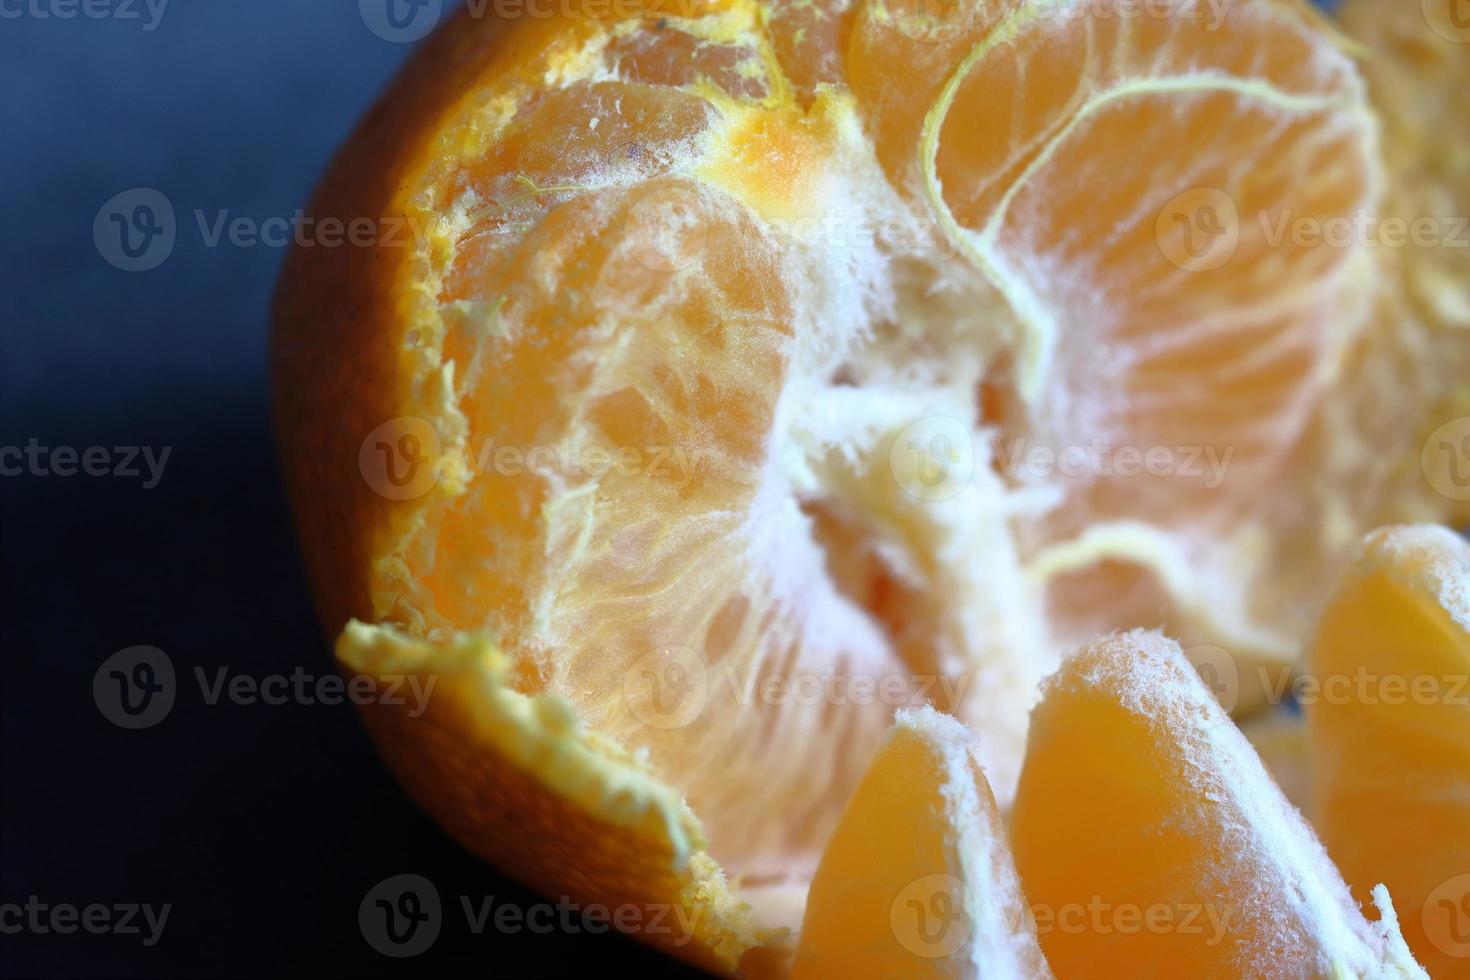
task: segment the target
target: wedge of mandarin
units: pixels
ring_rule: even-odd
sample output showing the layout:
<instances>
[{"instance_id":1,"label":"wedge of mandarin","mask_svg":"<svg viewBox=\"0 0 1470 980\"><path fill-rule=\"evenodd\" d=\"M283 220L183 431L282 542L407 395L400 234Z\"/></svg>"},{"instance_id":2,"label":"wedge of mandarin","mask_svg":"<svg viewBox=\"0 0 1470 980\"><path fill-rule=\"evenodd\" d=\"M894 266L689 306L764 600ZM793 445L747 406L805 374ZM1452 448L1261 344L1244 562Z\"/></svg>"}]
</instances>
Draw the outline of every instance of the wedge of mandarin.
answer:
<instances>
[{"instance_id":1,"label":"wedge of mandarin","mask_svg":"<svg viewBox=\"0 0 1470 980\"><path fill-rule=\"evenodd\" d=\"M1011 826L1016 861L1047 958L1058 977L1424 977L1401 937L1387 890L1374 888L1380 920L1367 921L1316 835L1267 774L1259 758L1175 644L1154 632L1113 635L1082 650L1048 680L1035 715Z\"/></svg>"},{"instance_id":2,"label":"wedge of mandarin","mask_svg":"<svg viewBox=\"0 0 1470 980\"><path fill-rule=\"evenodd\" d=\"M1306 706L1314 760L1315 820L1331 853L1359 897L1379 881L1387 884L1403 914L1405 936L1414 952L1435 977L1470 977L1470 543L1442 527L1396 527L1373 533L1323 616L1307 667L1316 694Z\"/></svg>"}]
</instances>

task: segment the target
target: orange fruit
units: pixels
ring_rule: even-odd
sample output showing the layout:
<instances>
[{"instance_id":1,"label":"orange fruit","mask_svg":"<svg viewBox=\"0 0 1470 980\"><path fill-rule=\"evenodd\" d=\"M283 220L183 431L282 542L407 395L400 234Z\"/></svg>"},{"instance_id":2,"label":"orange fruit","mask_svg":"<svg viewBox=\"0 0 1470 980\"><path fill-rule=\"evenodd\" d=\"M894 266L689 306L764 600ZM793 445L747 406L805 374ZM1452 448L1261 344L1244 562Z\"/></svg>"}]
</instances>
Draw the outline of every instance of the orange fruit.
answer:
<instances>
[{"instance_id":1,"label":"orange fruit","mask_svg":"<svg viewBox=\"0 0 1470 980\"><path fill-rule=\"evenodd\" d=\"M1400 3L1346 0L1339 13L1383 131L1379 140L1387 178L1383 201L1358 234L1370 243L1378 269L1368 324L1345 345L1340 370L1318 406L1285 480L1298 492L1262 498L1269 523L1280 530L1268 548L1275 595L1261 597L1265 614L1308 638L1324 601L1322 569L1345 567L1366 531L1385 524L1443 522L1462 527L1470 518L1470 325L1470 224L1470 123L1459 109L1470 81L1470 49L1451 29L1459 0L1423 0Z\"/></svg>"},{"instance_id":2,"label":"orange fruit","mask_svg":"<svg viewBox=\"0 0 1470 980\"><path fill-rule=\"evenodd\" d=\"M1441 527L1399 527L1378 531L1365 541L1360 558L1325 611L1308 665L1313 695L1306 705L1312 738L1317 824L1331 853L1359 896L1377 882L1386 882L1403 913L1404 934L1415 953L1435 977L1470 977L1470 543Z\"/></svg>"},{"instance_id":3,"label":"orange fruit","mask_svg":"<svg viewBox=\"0 0 1470 980\"><path fill-rule=\"evenodd\" d=\"M975 736L954 719L924 708L899 714L896 724L849 802L817 868L808 897L792 978L863 977L924 977L1050 978L1016 874L1001 816L977 757Z\"/></svg>"},{"instance_id":4,"label":"orange fruit","mask_svg":"<svg viewBox=\"0 0 1470 980\"><path fill-rule=\"evenodd\" d=\"M1155 633L1133 632L1102 639L1070 659L1046 684L1033 724L1012 820L1012 841L1024 891L1033 906L1044 951L1058 977L1114 977L1122 963L1133 977L1423 977L1400 937L1387 891L1375 890L1381 921L1366 921L1312 830L1270 779L1255 752L1200 680L1177 645Z\"/></svg>"},{"instance_id":5,"label":"orange fruit","mask_svg":"<svg viewBox=\"0 0 1470 980\"><path fill-rule=\"evenodd\" d=\"M1115 626L1160 624L1259 656L1288 659L1301 635L1260 604L1271 568L1261 560L1273 526L1258 504L1286 470L1343 348L1362 328L1377 269L1367 246L1315 248L1294 229L1329 227L1375 209L1383 189L1373 119L1358 72L1314 11L1295 3L1235 3L1217 20L1200 5L1179 5L1173 17L1127 16L1120 5L995 2L962 6L936 23L897 4L867 3L855 29L851 81L871 118L879 155L894 182L927 202L949 237L1003 297L996 319L1012 332L1015 370L994 378L1004 445L1072 455L1077 472L1060 482L1002 460L1023 485L1058 493L1060 501L1023 524L1021 535L1032 576L1050 587L1053 612L1068 644ZM912 64L920 68L917 84L892 85Z\"/></svg>"},{"instance_id":6,"label":"orange fruit","mask_svg":"<svg viewBox=\"0 0 1470 980\"><path fill-rule=\"evenodd\" d=\"M784 969L818 860L899 708L929 702L973 727L998 801L1014 792L1034 689L1066 639L1088 630L1162 620L1263 656L1286 657L1294 634L1260 609L1268 538L1291 521L1265 505L1308 481L1292 464L1381 271L1364 249L1271 244L1255 213L1327 221L1375 206L1382 191L1374 122L1357 69L1326 22L1297 0L1253 0L1211 26L1186 16L1102 16L1085 0L988 0L922 10L882 3L763 5L752 0L649 1L546 18L455 17L427 42L335 161L312 205L313 217L377 223L373 247L294 250L278 288L272 356L280 450L320 616L343 665L392 685L395 671L443 677L422 717L383 703L363 712L385 757L414 797L473 851L542 890L584 901L670 905L684 913L674 934L642 937L713 971ZM1001 450L1020 440L1063 454L1096 439L1129 453L1074 471ZM1303 566L1320 573L1324 551L1303 539ZM1385 453L1342 436L1338 455ZM1140 454L1175 453L1159 473Z\"/></svg>"}]
</instances>

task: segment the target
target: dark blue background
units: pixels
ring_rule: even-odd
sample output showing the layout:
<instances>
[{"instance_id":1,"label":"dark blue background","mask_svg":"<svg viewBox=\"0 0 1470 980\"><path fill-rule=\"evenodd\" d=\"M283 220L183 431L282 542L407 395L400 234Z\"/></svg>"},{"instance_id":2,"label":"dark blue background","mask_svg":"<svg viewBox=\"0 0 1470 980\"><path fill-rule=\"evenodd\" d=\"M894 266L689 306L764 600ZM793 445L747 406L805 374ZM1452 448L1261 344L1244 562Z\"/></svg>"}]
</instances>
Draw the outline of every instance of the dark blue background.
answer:
<instances>
[{"instance_id":1,"label":"dark blue background","mask_svg":"<svg viewBox=\"0 0 1470 980\"><path fill-rule=\"evenodd\" d=\"M153 32L132 20L0 19L0 304L0 445L172 447L163 479L154 490L122 477L0 476L0 901L173 903L161 943L149 950L122 936L0 936L0 972L6 976L517 975L573 975L591 967L676 976L664 961L621 937L471 934L450 924L429 954L392 962L369 950L356 927L357 904L373 883L403 871L426 875L451 905L459 893L527 904L538 899L469 857L406 801L381 766L348 707L209 705L185 696L159 727L130 733L109 724L92 703L91 676L108 654L136 643L162 647L184 674L197 665L256 675L332 669L309 610L279 489L267 421L266 310L283 249L207 246L194 223L194 209L261 220L292 215L338 145L408 51L369 32L353 0L172 0ZM148 273L119 272L93 245L92 220L109 197L136 186L162 190L178 212L178 244L164 265ZM0 0L9 11L38 0Z\"/></svg>"},{"instance_id":2,"label":"dark blue background","mask_svg":"<svg viewBox=\"0 0 1470 980\"><path fill-rule=\"evenodd\" d=\"M594 965L648 976L681 974L622 936L469 934L457 912L459 894L526 904L540 900L466 854L406 800L375 756L350 707L204 705L190 674L195 665L254 675L333 669L309 609L276 473L268 422L265 359L268 302L284 250L205 245L191 212L288 218L409 49L369 32L354 0L172 0L153 32L124 20L0 18L0 311L0 445L173 447L158 487L119 477L0 476L0 901L173 903L161 942L149 949L122 935L0 936L0 973L7 977L156 976L575 975ZM408 871L429 877L444 898L448 922L433 949L414 960L389 960L369 949L357 928L358 902L384 876ZM91 676L108 654L139 643L163 648L178 668L183 692L171 715L155 728L131 733L110 725L92 703ZM93 217L111 196L138 186L160 189L177 209L178 242L167 262L149 273L123 273L105 262L92 241Z\"/></svg>"}]
</instances>

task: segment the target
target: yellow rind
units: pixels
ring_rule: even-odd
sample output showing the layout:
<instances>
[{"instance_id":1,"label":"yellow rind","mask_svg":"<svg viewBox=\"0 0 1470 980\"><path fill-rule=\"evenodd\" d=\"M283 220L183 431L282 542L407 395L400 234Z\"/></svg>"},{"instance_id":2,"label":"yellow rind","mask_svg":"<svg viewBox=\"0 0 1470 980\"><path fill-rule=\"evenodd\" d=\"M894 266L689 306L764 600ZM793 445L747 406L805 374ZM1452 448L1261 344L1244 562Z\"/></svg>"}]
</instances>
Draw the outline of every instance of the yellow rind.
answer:
<instances>
[{"instance_id":1,"label":"yellow rind","mask_svg":"<svg viewBox=\"0 0 1470 980\"><path fill-rule=\"evenodd\" d=\"M364 707L379 748L409 793L465 846L490 862L513 867L530 887L583 904L633 905L647 922L661 912L667 935L649 931L639 937L705 969L722 974L767 975L789 956L784 931L760 930L746 905L735 898L720 866L708 853L699 821L675 789L658 779L644 763L610 739L584 729L570 704L556 694L527 695L509 688L510 660L484 635L460 634L443 643L424 642L394 628L352 621L337 640L336 655L345 670L373 678L385 696ZM386 696L392 685L411 675L419 679L427 707Z\"/></svg>"}]
</instances>

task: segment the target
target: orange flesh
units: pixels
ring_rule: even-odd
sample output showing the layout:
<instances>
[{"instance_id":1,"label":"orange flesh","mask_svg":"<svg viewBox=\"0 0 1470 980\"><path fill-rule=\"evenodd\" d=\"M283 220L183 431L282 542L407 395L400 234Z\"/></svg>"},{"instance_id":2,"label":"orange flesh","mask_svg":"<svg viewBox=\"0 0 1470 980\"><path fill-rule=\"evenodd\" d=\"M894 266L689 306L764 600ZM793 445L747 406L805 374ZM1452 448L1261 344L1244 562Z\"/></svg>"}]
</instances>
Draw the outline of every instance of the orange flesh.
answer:
<instances>
[{"instance_id":1,"label":"orange flesh","mask_svg":"<svg viewBox=\"0 0 1470 980\"><path fill-rule=\"evenodd\" d=\"M903 718L893 731L859 785L822 857L809 897L792 978L861 977L951 977L975 975L997 980L1050 977L1018 885L1001 818L988 783L972 753L972 736L956 723L930 712Z\"/></svg>"},{"instance_id":2,"label":"orange flesh","mask_svg":"<svg viewBox=\"0 0 1470 980\"><path fill-rule=\"evenodd\" d=\"M761 7L732 0L633 21L455 22L416 65L327 192L327 204L406 215L433 231L423 252L373 255L371 267L289 269L283 292L285 453L311 462L292 477L328 629L356 616L438 642L485 630L505 649L515 690L562 697L586 729L645 757L701 818L713 854L745 888L786 885L800 893L899 705L931 700L980 729L999 796L1010 796L1031 688L1074 623L1090 629L1192 619L1134 548L1106 547L1038 574L1056 620L1044 622L1024 569L1097 522L1142 521L1209 546L1244 519L1291 450L1344 335L1357 330L1357 250L1266 248L1249 220L1234 258L1214 271L1186 272L1169 263L1152 217L1171 197L1199 186L1227 187L1241 209L1322 219L1376 202L1371 120L1352 66L1302 6L1276 1L1243 6L1218 35L1175 22L1032 18L1025 3L995 3L942 37L917 39L870 3ZM1228 484L1208 488L1194 475L1039 480L982 457L962 495L944 502L915 498L896 462L906 425L937 414L954 418L982 447L993 432L1059 448L1101 437L1138 448L1220 446L1236 453ZM366 431L402 414L432 417L445 445L441 484L423 499L389 506L365 491L351 462ZM837 209L858 226L917 215L922 241L874 246L803 241L790 230ZM900 698L806 702L760 693L830 677L900 680ZM1241 83L1232 88L1131 94L1083 111L1085 99L1130 77L1173 78L1187 67ZM658 684L693 664L697 711L669 725ZM950 78L952 102L925 149L923 123ZM471 827L460 836L510 866L520 857ZM989 56L967 60L1002 25L1007 33ZM1130 602L1113 605L1114 581L1127 581Z\"/></svg>"},{"instance_id":3,"label":"orange flesh","mask_svg":"<svg viewBox=\"0 0 1470 980\"><path fill-rule=\"evenodd\" d=\"M1460 596L1470 593L1470 546L1446 531L1388 532L1378 540L1403 539L1399 558L1377 558L1348 580L1325 612L1308 668L1307 716L1311 727L1314 768L1316 820L1331 853L1359 897L1379 881L1387 884L1402 914L1405 939L1434 977L1470 977L1470 936L1463 928L1470 914L1470 730L1470 624L1455 620L1425 579L1415 583L1416 569L1427 557L1458 575Z\"/></svg>"},{"instance_id":4,"label":"orange flesh","mask_svg":"<svg viewBox=\"0 0 1470 980\"><path fill-rule=\"evenodd\" d=\"M1192 670L1176 644L1155 635L1135 633L1107 638L1082 651L1051 680L1035 716L1011 826L1016 861L1047 957L1059 977L1107 977L1123 961L1139 976L1264 977L1368 976L1394 955L1388 943L1362 916L1312 831L1267 775L1259 759Z\"/></svg>"}]
</instances>

